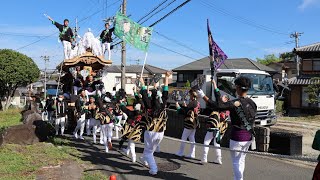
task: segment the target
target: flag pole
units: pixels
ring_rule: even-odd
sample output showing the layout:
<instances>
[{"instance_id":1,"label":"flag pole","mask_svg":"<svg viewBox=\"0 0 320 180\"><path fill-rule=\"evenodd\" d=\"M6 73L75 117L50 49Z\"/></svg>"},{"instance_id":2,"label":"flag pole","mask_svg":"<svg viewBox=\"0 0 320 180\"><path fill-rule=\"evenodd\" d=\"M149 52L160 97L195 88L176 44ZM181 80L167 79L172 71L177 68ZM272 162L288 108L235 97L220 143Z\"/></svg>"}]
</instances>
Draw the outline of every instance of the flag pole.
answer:
<instances>
[{"instance_id":1,"label":"flag pole","mask_svg":"<svg viewBox=\"0 0 320 180\"><path fill-rule=\"evenodd\" d=\"M144 70L145 66L148 53L147 51L145 54L145 57L144 62L142 67L141 76L139 77L142 77Z\"/></svg>"}]
</instances>

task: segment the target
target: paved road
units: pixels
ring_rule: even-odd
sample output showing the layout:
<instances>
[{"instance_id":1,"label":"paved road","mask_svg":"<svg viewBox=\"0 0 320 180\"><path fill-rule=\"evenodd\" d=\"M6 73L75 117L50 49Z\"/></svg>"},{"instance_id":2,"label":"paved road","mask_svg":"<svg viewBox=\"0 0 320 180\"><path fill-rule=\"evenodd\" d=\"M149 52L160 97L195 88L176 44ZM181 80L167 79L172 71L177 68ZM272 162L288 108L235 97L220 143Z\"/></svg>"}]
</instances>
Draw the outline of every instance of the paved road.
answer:
<instances>
[{"instance_id":1,"label":"paved road","mask_svg":"<svg viewBox=\"0 0 320 180\"><path fill-rule=\"evenodd\" d=\"M161 153L155 153L156 161L158 162L160 170L156 176L150 176L147 168L138 163L131 163L130 158L125 156L116 150L118 142L114 140L114 145L115 149L106 154L102 145L91 145L92 140L86 137L86 141L73 140L71 145L76 147L80 151L83 153L78 157L85 161L89 161L96 165L96 167L86 171L95 171L99 170L109 175L116 174L118 180L136 180L167 179L180 180L178 179L190 180L199 179L203 180L208 179L219 179L224 180L229 179L233 179L233 175L230 154L228 151L223 151L223 164L219 165L212 163L214 157L210 148L209 155L209 163L203 166L198 159L177 158L174 154L178 149L180 144L179 143L164 139L161 144ZM247 155L246 161L245 178L247 180L306 180L312 178L313 171L312 167L300 166L296 162L291 164L287 162L251 155ZM137 157L140 157L143 150L143 145L137 145L136 149L137 153ZM196 158L200 159L202 152L202 147L196 147ZM186 153L189 149L189 145L186 145Z\"/></svg>"}]
</instances>

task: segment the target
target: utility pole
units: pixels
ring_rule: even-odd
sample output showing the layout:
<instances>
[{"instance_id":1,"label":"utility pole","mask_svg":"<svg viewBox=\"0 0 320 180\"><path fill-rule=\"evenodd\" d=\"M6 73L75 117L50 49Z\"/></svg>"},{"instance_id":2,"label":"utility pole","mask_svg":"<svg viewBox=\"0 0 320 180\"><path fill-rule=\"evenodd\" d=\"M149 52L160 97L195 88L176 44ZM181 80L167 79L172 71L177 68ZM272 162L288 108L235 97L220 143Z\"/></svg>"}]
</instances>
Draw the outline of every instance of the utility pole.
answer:
<instances>
[{"instance_id":1,"label":"utility pole","mask_svg":"<svg viewBox=\"0 0 320 180\"><path fill-rule=\"evenodd\" d=\"M41 56L41 59L42 57L45 62L45 66L44 77L44 98L46 101L47 90L46 86L47 80L46 76L47 68L47 61L49 61L49 56Z\"/></svg>"},{"instance_id":2,"label":"utility pole","mask_svg":"<svg viewBox=\"0 0 320 180\"><path fill-rule=\"evenodd\" d=\"M122 43L121 64L121 88L125 90L126 78L125 73L126 75L126 44L124 40ZM122 14L126 15L126 10L127 0L123 0L122 9Z\"/></svg>"},{"instance_id":3,"label":"utility pole","mask_svg":"<svg viewBox=\"0 0 320 180\"><path fill-rule=\"evenodd\" d=\"M290 38L295 38L295 48L298 48L299 46L299 37L304 33L297 32L293 32L295 33L290 34ZM301 75L300 74L300 63L298 55L295 56L296 60L297 76Z\"/></svg>"}]
</instances>

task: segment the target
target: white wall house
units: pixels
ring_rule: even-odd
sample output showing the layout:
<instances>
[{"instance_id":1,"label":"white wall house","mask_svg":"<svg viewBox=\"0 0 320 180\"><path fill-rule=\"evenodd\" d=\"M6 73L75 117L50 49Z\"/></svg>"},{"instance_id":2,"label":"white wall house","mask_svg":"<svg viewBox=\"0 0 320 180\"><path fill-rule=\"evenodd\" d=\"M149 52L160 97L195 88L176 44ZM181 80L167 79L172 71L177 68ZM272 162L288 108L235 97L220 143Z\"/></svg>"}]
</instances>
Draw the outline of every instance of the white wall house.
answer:
<instances>
[{"instance_id":1,"label":"white wall house","mask_svg":"<svg viewBox=\"0 0 320 180\"><path fill-rule=\"evenodd\" d=\"M102 81L103 81L105 88L107 92L111 92L114 86L118 91L121 87L121 67L118 65L112 65L104 70ZM135 87L135 82L140 75L142 69L142 65L129 65L131 66L126 66L126 78L125 91L129 94L133 94L132 88ZM167 70L156 67L146 64L145 67L143 76L145 80L145 83L155 75L153 74L162 74L163 79L164 77ZM161 85L163 84L163 80L162 78L157 85ZM172 77L168 78L172 80Z\"/></svg>"}]
</instances>

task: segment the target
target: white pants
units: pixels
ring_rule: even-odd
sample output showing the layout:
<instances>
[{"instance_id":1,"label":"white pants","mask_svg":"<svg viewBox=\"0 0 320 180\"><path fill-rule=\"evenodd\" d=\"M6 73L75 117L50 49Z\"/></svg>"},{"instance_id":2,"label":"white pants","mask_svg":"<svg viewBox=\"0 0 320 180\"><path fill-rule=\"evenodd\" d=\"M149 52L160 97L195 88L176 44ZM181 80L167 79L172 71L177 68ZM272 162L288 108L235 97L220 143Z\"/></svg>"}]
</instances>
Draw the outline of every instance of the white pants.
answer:
<instances>
[{"instance_id":1,"label":"white pants","mask_svg":"<svg viewBox=\"0 0 320 180\"><path fill-rule=\"evenodd\" d=\"M164 134L164 132L159 132L145 131L144 136L144 147L143 156L144 160L148 163L150 170L149 172L152 173L157 173L158 169L158 168L153 155L157 147L160 143L163 138Z\"/></svg>"},{"instance_id":2,"label":"white pants","mask_svg":"<svg viewBox=\"0 0 320 180\"><path fill-rule=\"evenodd\" d=\"M101 126L102 133L104 137L103 139L104 141L104 143L106 150L107 153L109 149L108 147L108 143L111 143L112 135L113 123L109 123L111 124L105 124Z\"/></svg>"},{"instance_id":3,"label":"white pants","mask_svg":"<svg viewBox=\"0 0 320 180\"><path fill-rule=\"evenodd\" d=\"M207 132L204 140L204 145L209 145L213 139L214 143L214 147L221 147L219 146L221 145L216 142L216 136L217 132ZM216 149L214 148L214 152L216 156L216 160L219 161L221 161L222 156L221 155L221 149ZM207 160L208 153L209 149L209 147L204 147L203 152L203 156L202 161L206 162Z\"/></svg>"},{"instance_id":4,"label":"white pants","mask_svg":"<svg viewBox=\"0 0 320 180\"><path fill-rule=\"evenodd\" d=\"M61 127L61 135L65 135L64 134L65 127L66 117L59 117L55 119L55 125L56 135L58 135L59 129L59 124Z\"/></svg>"},{"instance_id":5,"label":"white pants","mask_svg":"<svg viewBox=\"0 0 320 180\"><path fill-rule=\"evenodd\" d=\"M195 143L195 137L196 129L188 129L184 128L183 133L181 139L181 140L186 141L188 138L190 142ZM179 156L183 156L184 154L185 143L183 142L181 142L180 148L178 152L176 154ZM190 152L188 156L187 157L195 158L195 145L193 144L194 145L190 145Z\"/></svg>"},{"instance_id":6,"label":"white pants","mask_svg":"<svg viewBox=\"0 0 320 180\"><path fill-rule=\"evenodd\" d=\"M245 167L245 161L246 153L230 151L233 164L234 180L243 180L243 176ZM230 145L229 143L230 150L239 150L246 151L248 150L250 145L251 145L251 141L247 141L241 142L230 140Z\"/></svg>"},{"instance_id":7,"label":"white pants","mask_svg":"<svg viewBox=\"0 0 320 180\"><path fill-rule=\"evenodd\" d=\"M100 121L97 120L93 118L89 118L91 119L87 119L86 122L86 131L87 135L91 134L90 129L91 131L91 126L93 129L93 140L95 144L96 142L96 138L98 125L100 124Z\"/></svg>"},{"instance_id":8,"label":"white pants","mask_svg":"<svg viewBox=\"0 0 320 180\"><path fill-rule=\"evenodd\" d=\"M82 115L81 116L77 122L77 125L74 132L76 135L80 129L80 137L82 137L84 131L85 125L85 114L84 114Z\"/></svg>"},{"instance_id":9,"label":"white pants","mask_svg":"<svg viewBox=\"0 0 320 180\"><path fill-rule=\"evenodd\" d=\"M95 90L97 91L90 92L86 90L85 91L87 100L88 98L89 100L89 96L99 95L97 96L101 97L101 95L102 95L100 90Z\"/></svg>"},{"instance_id":10,"label":"white pants","mask_svg":"<svg viewBox=\"0 0 320 180\"><path fill-rule=\"evenodd\" d=\"M75 86L74 86L73 87L74 95L77 95L78 91L83 88Z\"/></svg>"},{"instance_id":11,"label":"white pants","mask_svg":"<svg viewBox=\"0 0 320 180\"><path fill-rule=\"evenodd\" d=\"M111 60L111 56L110 43L105 42L105 43L102 44L102 50L104 55L106 48L108 52L108 60Z\"/></svg>"},{"instance_id":12,"label":"white pants","mask_svg":"<svg viewBox=\"0 0 320 180\"><path fill-rule=\"evenodd\" d=\"M119 139L119 132L122 126L121 125L122 115L118 116L115 117L118 119L118 124L117 122L114 126L115 130L115 134L114 138L117 139Z\"/></svg>"},{"instance_id":13,"label":"white pants","mask_svg":"<svg viewBox=\"0 0 320 180\"><path fill-rule=\"evenodd\" d=\"M132 162L135 162L136 160L135 146L135 142L133 140L129 140L128 143L128 145L126 151L127 154L131 153Z\"/></svg>"},{"instance_id":14,"label":"white pants","mask_svg":"<svg viewBox=\"0 0 320 180\"><path fill-rule=\"evenodd\" d=\"M63 46L64 50L64 58L66 59L70 59L71 51L71 43L67 41L62 41Z\"/></svg>"}]
</instances>

